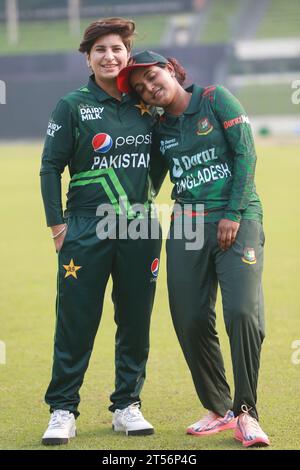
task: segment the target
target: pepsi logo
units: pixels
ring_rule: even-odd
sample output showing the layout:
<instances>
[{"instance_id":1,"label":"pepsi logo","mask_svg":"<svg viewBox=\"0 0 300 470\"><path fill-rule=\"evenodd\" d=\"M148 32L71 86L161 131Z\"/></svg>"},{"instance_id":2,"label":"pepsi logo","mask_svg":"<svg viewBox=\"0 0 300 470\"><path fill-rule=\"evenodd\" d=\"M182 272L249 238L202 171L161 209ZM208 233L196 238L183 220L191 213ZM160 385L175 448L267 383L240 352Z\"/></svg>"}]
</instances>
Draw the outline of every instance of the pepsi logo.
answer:
<instances>
[{"instance_id":1,"label":"pepsi logo","mask_svg":"<svg viewBox=\"0 0 300 470\"><path fill-rule=\"evenodd\" d=\"M156 277L158 276L159 266L159 259L157 258L155 258L152 263L151 266L151 271L153 276Z\"/></svg>"},{"instance_id":2,"label":"pepsi logo","mask_svg":"<svg viewBox=\"0 0 300 470\"><path fill-rule=\"evenodd\" d=\"M100 153L105 153L110 150L113 144L113 140L112 139L108 134L104 133L98 133L93 137L92 144L93 147L95 152Z\"/></svg>"}]
</instances>

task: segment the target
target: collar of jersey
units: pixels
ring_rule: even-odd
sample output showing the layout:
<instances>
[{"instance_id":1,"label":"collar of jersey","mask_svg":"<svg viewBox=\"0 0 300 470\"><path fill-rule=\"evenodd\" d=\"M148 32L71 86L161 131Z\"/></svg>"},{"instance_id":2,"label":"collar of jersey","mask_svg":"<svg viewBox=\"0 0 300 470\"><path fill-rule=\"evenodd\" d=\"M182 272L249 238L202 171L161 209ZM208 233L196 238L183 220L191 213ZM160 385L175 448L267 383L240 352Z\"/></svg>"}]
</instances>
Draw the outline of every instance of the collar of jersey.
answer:
<instances>
[{"instance_id":1,"label":"collar of jersey","mask_svg":"<svg viewBox=\"0 0 300 470\"><path fill-rule=\"evenodd\" d=\"M199 106L202 94L202 88L194 84L193 84L186 88L186 91L192 93L191 99L189 104L187 108L184 112L183 114L194 114L198 112L199 110Z\"/></svg>"},{"instance_id":2,"label":"collar of jersey","mask_svg":"<svg viewBox=\"0 0 300 470\"><path fill-rule=\"evenodd\" d=\"M202 88L201 88L194 84L193 84L186 88L186 91L192 93L191 99L187 108L182 114L181 116L175 116L175 115L170 114L167 112L164 113L168 119L169 120L174 121L183 116L197 113L199 110L199 106L201 98L202 92Z\"/></svg>"},{"instance_id":3,"label":"collar of jersey","mask_svg":"<svg viewBox=\"0 0 300 470\"><path fill-rule=\"evenodd\" d=\"M88 86L88 88L93 94L97 99L99 101L111 100L114 99L114 98L104 91L101 87L96 84L94 75L91 75L89 79ZM127 101L131 99L129 95L123 93L121 102Z\"/></svg>"}]
</instances>

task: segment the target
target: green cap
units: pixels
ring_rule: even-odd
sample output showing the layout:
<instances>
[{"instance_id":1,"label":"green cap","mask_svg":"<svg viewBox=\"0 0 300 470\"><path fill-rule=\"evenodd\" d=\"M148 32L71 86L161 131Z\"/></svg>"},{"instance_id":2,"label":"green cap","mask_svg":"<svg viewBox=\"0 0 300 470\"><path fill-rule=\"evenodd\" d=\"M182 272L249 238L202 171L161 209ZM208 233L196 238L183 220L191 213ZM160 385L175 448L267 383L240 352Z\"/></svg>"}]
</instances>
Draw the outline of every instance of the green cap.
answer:
<instances>
[{"instance_id":1,"label":"green cap","mask_svg":"<svg viewBox=\"0 0 300 470\"><path fill-rule=\"evenodd\" d=\"M118 89L122 92L128 93L133 91L129 81L130 75L133 70L139 67L147 67L158 64L167 64L168 60L163 56L149 50L145 50L132 56L129 60L129 65L121 70L117 78L117 83Z\"/></svg>"}]
</instances>

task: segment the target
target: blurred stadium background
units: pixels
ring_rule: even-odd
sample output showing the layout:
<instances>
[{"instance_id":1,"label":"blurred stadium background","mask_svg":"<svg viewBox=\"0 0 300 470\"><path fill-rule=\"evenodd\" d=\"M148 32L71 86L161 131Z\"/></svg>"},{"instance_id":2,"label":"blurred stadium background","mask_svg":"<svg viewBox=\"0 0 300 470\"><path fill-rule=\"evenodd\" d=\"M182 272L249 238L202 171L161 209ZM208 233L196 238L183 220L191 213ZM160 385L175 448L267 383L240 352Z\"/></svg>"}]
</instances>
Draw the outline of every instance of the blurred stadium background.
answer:
<instances>
[{"instance_id":1,"label":"blurred stadium background","mask_svg":"<svg viewBox=\"0 0 300 470\"><path fill-rule=\"evenodd\" d=\"M252 119L254 131L262 135L277 135L300 136L300 94L295 87L300 88L300 0L169 0L141 0L111 0L106 2L94 0L0 0L0 78L3 88L6 84L6 102L10 106L0 106L0 140L43 138L49 114L59 97L85 83L88 75L83 56L77 50L84 28L95 18L106 16L124 16L136 20L138 34L134 51L144 48L152 48L168 56L176 56L187 69L189 81L205 85L221 82L239 97ZM292 103L293 92L296 99Z\"/></svg>"},{"instance_id":2,"label":"blurred stadium background","mask_svg":"<svg viewBox=\"0 0 300 470\"><path fill-rule=\"evenodd\" d=\"M134 51L147 47L178 58L188 71L189 82L203 84L222 83L240 98L249 114L256 134L258 156L256 182L265 210L264 226L267 237L264 281L266 302L267 334L263 350L259 389L259 408L264 429L270 436L273 449L300 449L300 434L298 414L300 382L300 352L292 349L300 340L299 254L300 92L300 0L107 0L0 0L0 161L1 165L0 206L1 233L0 244L0 449L41 449L40 440L48 418L43 396L50 377L52 342L55 320L54 312L56 257L45 221L39 187L40 154L49 116L59 97L87 82L88 72L84 58L77 50L84 29L92 19L107 16L124 16L136 20L138 33ZM107 290L102 323L81 395L82 399L79 435L68 447L72 449L241 449L230 434L198 439L183 435L185 427L202 415L193 385L171 323L166 288L165 252L163 248L151 332L151 348L147 378L143 394L145 415L156 427L156 434L147 438L129 440L112 432L108 398L113 386L114 329L110 285ZM233 383L229 347L221 312L221 301L219 297L217 308L217 322L229 383ZM170 184L166 182L157 200L161 203L169 202ZM63 189L69 177L65 170ZM6 351L6 361L1 354L1 348Z\"/></svg>"}]
</instances>

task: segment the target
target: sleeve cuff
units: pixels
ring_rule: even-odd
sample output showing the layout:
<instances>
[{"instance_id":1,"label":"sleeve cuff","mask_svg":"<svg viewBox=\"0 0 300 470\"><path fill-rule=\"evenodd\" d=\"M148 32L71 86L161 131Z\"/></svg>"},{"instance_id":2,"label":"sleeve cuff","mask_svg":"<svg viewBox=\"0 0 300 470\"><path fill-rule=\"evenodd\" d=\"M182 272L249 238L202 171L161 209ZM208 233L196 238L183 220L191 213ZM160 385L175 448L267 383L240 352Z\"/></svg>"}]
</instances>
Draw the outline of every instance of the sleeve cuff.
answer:
<instances>
[{"instance_id":1,"label":"sleeve cuff","mask_svg":"<svg viewBox=\"0 0 300 470\"><path fill-rule=\"evenodd\" d=\"M239 211L226 210L224 214L223 218L231 220L235 222L241 223L240 222L242 217L241 216L241 212Z\"/></svg>"},{"instance_id":2,"label":"sleeve cuff","mask_svg":"<svg viewBox=\"0 0 300 470\"><path fill-rule=\"evenodd\" d=\"M66 223L63 217L63 216L59 216L55 218L47 218L47 227L51 227L57 225Z\"/></svg>"}]
</instances>

